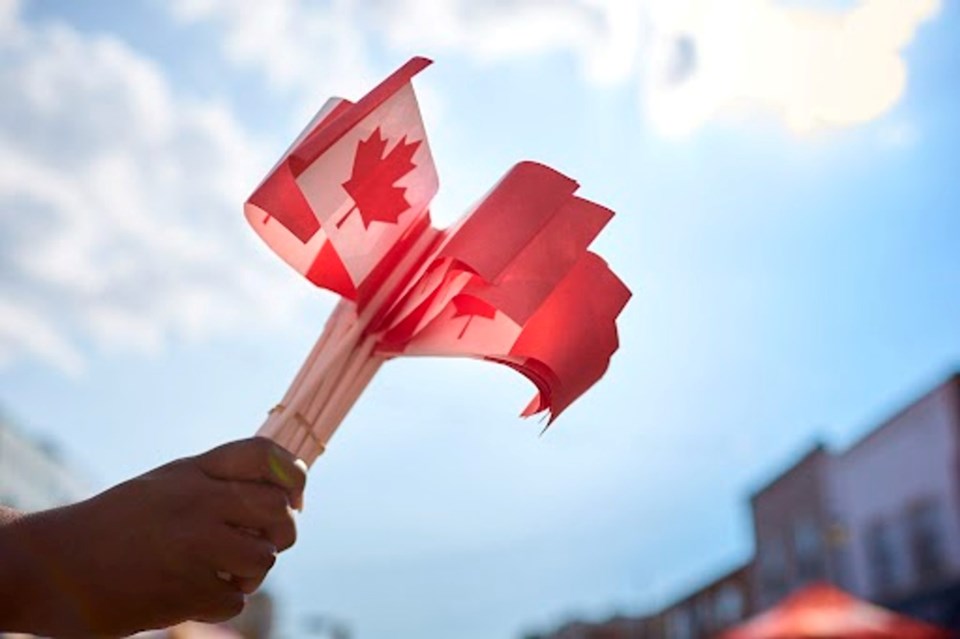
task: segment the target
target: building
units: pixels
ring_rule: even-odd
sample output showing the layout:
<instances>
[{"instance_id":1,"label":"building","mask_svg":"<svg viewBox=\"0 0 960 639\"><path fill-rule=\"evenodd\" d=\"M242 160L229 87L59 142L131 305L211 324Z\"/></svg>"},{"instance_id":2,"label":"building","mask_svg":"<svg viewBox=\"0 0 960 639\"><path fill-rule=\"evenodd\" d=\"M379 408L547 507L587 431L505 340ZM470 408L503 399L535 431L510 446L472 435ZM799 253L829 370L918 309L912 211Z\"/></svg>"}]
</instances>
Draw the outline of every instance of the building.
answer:
<instances>
[{"instance_id":1,"label":"building","mask_svg":"<svg viewBox=\"0 0 960 639\"><path fill-rule=\"evenodd\" d=\"M0 504L19 510L32 511L46 509L80 500L89 496L90 488L73 467L68 464L53 445L28 435L4 418L0 417Z\"/></svg>"},{"instance_id":2,"label":"building","mask_svg":"<svg viewBox=\"0 0 960 639\"><path fill-rule=\"evenodd\" d=\"M814 581L829 579L833 572L826 549L827 532L832 524L830 484L831 454L819 443L771 482L750 497L755 544L755 554L751 572L751 607L756 610L766 609L797 588Z\"/></svg>"},{"instance_id":3,"label":"building","mask_svg":"<svg viewBox=\"0 0 960 639\"><path fill-rule=\"evenodd\" d=\"M650 615L638 617L617 616L602 622L571 621L550 633L526 635L526 639L696 639L702 637L712 637L748 618L752 613L750 606L750 589L751 565L746 563L734 568L698 588L672 604Z\"/></svg>"},{"instance_id":4,"label":"building","mask_svg":"<svg viewBox=\"0 0 960 639\"><path fill-rule=\"evenodd\" d=\"M694 639L698 637L712 637L746 619L751 613L751 563L746 563L731 570L697 589L663 610L657 616L661 619L661 632L656 637L668 637L672 639Z\"/></svg>"},{"instance_id":5,"label":"building","mask_svg":"<svg viewBox=\"0 0 960 639\"><path fill-rule=\"evenodd\" d=\"M89 487L76 471L65 461L53 445L29 436L0 415L0 505L24 511L34 511L47 509L80 500L89 496ZM0 637L27 637L23 635L5 634L0 630Z\"/></svg>"},{"instance_id":6,"label":"building","mask_svg":"<svg viewBox=\"0 0 960 639\"><path fill-rule=\"evenodd\" d=\"M662 623L659 616L651 617L639 617L615 616L605 621L597 622L590 622L574 621L567 623L549 634L527 634L524 639L660 639L662 635Z\"/></svg>"},{"instance_id":7,"label":"building","mask_svg":"<svg viewBox=\"0 0 960 639\"><path fill-rule=\"evenodd\" d=\"M594 637L641 637L645 639L708 639L745 618L768 609L795 590L813 582L828 581L858 597L923 620L960 631L960 373L956 373L894 414L849 447L835 452L820 442L750 496L755 555L741 566L684 596L658 612L634 621L643 634L615 634L626 620L593 623L571 622L543 639L588 639Z\"/></svg>"},{"instance_id":8,"label":"building","mask_svg":"<svg viewBox=\"0 0 960 639\"><path fill-rule=\"evenodd\" d=\"M832 452L819 444L751 498L755 543L753 574L753 605L758 611L769 607L794 590L813 581L829 581L856 596L944 626L960 628L960 374L956 374L893 415L845 450Z\"/></svg>"},{"instance_id":9,"label":"building","mask_svg":"<svg viewBox=\"0 0 960 639\"><path fill-rule=\"evenodd\" d=\"M830 480L838 532L834 558L837 568L836 584L854 594L910 615L960 629L960 374L955 375L900 411L836 457Z\"/></svg>"}]
</instances>

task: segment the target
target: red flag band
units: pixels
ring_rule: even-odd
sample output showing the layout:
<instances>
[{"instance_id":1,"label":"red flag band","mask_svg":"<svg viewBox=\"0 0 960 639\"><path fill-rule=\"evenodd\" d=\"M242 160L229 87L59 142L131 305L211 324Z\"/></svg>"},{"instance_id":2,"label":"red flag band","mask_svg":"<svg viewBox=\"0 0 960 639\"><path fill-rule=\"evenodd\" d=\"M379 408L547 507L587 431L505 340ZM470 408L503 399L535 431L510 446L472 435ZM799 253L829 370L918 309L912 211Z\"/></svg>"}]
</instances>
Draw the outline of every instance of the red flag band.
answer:
<instances>
[{"instance_id":1,"label":"red flag band","mask_svg":"<svg viewBox=\"0 0 960 639\"><path fill-rule=\"evenodd\" d=\"M430 225L428 208L439 183L410 79L431 62L415 57L356 103L334 98L322 109L245 203L246 219L274 252L313 283L334 291L344 298L297 378L260 432L313 460L383 360L404 355L467 356L501 363L522 372L539 390L524 415L549 410L551 422L604 374L618 345L616 319L631 296L627 288L588 246L614 215L610 210L576 196L577 182L550 168L534 162L520 162L453 228L440 232Z\"/></svg>"},{"instance_id":2,"label":"red flag band","mask_svg":"<svg viewBox=\"0 0 960 639\"><path fill-rule=\"evenodd\" d=\"M329 289L355 302L367 279L411 227L419 223L439 184L410 79L430 62L416 57L355 104L344 101L329 104L248 199L245 208L246 218L266 243L284 260L316 285Z\"/></svg>"}]
</instances>

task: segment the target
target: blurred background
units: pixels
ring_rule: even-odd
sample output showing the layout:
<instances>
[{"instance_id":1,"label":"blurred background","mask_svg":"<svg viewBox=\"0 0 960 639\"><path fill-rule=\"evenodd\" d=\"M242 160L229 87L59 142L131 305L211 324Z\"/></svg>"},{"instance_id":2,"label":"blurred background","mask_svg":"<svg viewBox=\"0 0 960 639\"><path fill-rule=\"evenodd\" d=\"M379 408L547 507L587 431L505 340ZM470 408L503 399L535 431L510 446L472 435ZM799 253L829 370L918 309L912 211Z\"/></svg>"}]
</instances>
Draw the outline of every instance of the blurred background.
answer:
<instances>
[{"instance_id":1,"label":"blurred background","mask_svg":"<svg viewBox=\"0 0 960 639\"><path fill-rule=\"evenodd\" d=\"M276 260L245 225L241 204L317 108L332 94L356 99L413 54L437 61L414 81L442 183L433 218L449 224L517 161L537 159L579 180L582 194L618 212L594 246L636 294L620 319L621 346L606 377L547 432L516 417L534 389L506 368L468 361L401 360L384 367L312 471L298 545L281 558L242 633L252 637L706 637L770 606L803 584L825 579L863 598L943 625L960 624L960 53L960 5L932 0L696 0L137 1L0 0L0 502L29 510L74 500L170 460L252 434L289 383L335 302Z\"/></svg>"}]
</instances>

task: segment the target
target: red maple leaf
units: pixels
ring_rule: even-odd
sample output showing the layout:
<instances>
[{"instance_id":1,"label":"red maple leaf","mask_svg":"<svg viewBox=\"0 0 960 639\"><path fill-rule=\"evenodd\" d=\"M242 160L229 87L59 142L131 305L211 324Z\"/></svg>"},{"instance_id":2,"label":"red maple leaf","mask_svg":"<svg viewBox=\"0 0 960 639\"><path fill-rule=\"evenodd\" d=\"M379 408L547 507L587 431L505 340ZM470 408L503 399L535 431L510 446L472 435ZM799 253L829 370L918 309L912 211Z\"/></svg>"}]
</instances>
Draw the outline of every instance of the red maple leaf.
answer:
<instances>
[{"instance_id":1,"label":"red maple leaf","mask_svg":"<svg viewBox=\"0 0 960 639\"><path fill-rule=\"evenodd\" d=\"M365 230L373 220L395 224L400 216L411 207L405 196L406 187L395 186L397 181L417 167L411 160L422 141L407 142L406 135L384 156L388 140L383 138L378 126L367 139L358 142L351 178L342 185L356 204L335 224L339 228L354 210L359 211Z\"/></svg>"}]
</instances>

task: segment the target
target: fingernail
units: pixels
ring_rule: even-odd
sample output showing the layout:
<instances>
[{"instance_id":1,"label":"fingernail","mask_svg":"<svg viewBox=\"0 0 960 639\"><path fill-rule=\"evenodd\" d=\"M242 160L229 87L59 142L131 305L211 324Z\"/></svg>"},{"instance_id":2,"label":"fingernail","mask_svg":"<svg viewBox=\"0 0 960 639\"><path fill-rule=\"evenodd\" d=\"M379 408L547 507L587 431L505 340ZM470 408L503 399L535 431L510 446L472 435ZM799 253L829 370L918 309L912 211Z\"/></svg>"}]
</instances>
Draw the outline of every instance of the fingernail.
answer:
<instances>
[{"instance_id":1,"label":"fingernail","mask_svg":"<svg viewBox=\"0 0 960 639\"><path fill-rule=\"evenodd\" d=\"M304 502L303 492L295 495L293 507L299 512L303 512ZM305 475L308 471L308 467L305 461L299 458L294 461L294 465L301 469Z\"/></svg>"}]
</instances>

